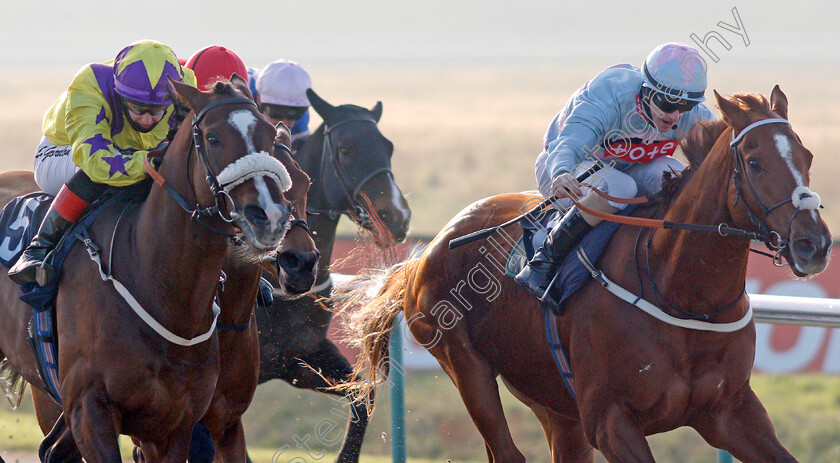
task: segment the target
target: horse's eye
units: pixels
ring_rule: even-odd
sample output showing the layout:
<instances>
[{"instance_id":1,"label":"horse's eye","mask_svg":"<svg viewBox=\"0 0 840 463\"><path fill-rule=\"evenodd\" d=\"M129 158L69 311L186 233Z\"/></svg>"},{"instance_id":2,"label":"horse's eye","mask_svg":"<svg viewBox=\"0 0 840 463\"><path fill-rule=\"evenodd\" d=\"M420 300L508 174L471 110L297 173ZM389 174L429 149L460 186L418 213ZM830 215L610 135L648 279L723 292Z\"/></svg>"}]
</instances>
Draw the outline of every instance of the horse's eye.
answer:
<instances>
[{"instance_id":1,"label":"horse's eye","mask_svg":"<svg viewBox=\"0 0 840 463\"><path fill-rule=\"evenodd\" d=\"M339 147L338 152L339 156L344 157L349 156L353 153L350 147Z\"/></svg>"},{"instance_id":2,"label":"horse's eye","mask_svg":"<svg viewBox=\"0 0 840 463\"><path fill-rule=\"evenodd\" d=\"M747 162L751 170L757 173L762 171L763 170L759 161L752 159Z\"/></svg>"},{"instance_id":3,"label":"horse's eye","mask_svg":"<svg viewBox=\"0 0 840 463\"><path fill-rule=\"evenodd\" d=\"M208 136L207 137L207 141L209 145L214 146L219 144L219 140L216 136L210 135Z\"/></svg>"}]
</instances>

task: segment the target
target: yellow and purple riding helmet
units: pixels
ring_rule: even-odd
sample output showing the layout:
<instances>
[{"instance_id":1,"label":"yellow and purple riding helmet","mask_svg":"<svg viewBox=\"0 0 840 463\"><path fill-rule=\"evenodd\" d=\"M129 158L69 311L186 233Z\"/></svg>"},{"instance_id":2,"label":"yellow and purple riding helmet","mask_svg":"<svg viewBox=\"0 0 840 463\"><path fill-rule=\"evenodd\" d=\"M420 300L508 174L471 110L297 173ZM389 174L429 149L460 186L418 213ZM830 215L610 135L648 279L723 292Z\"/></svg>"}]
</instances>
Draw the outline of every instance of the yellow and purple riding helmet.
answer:
<instances>
[{"instance_id":1,"label":"yellow and purple riding helmet","mask_svg":"<svg viewBox=\"0 0 840 463\"><path fill-rule=\"evenodd\" d=\"M114 63L114 74L115 90L120 96L135 102L150 105L167 105L172 104L170 94L168 78L178 82L183 81L185 73L173 51L166 45L153 40L142 40L125 47L117 56Z\"/></svg>"}]
</instances>

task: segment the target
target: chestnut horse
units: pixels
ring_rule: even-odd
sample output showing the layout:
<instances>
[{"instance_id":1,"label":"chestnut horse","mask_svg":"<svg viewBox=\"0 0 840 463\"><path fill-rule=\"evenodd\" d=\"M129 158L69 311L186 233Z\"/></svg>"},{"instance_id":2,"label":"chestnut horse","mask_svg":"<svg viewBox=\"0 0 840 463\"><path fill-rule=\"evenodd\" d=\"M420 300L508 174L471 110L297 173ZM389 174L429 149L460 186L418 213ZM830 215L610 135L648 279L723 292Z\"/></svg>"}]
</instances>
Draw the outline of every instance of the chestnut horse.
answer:
<instances>
[{"instance_id":1,"label":"chestnut horse","mask_svg":"<svg viewBox=\"0 0 840 463\"><path fill-rule=\"evenodd\" d=\"M108 273L125 283L132 297L121 298L110 284L101 280L97 266L89 264L85 250L75 245L66 261L57 299L60 385L66 427L61 436L73 435L82 457L89 461L121 461L116 435L127 434L140 443L147 461L185 461L193 426L204 414L213 395L219 372L219 349L213 300L231 237L244 241L240 255L255 263L264 259L283 239L289 223L291 205L282 194L292 185L286 168L270 155L276 131L260 116L243 80L236 78L206 94L189 86L174 83L175 89L197 116L192 126L184 123L167 151L147 199L140 206L105 210L89 230L92 240L102 247L101 255L109 257ZM17 299L20 291L5 275L0 280L2 295L0 308L8 321L0 333L0 351L33 387L43 389L25 333L31 311ZM146 311L152 320L139 320L135 312ZM135 308L129 308L131 298L136 299Z\"/></svg>"},{"instance_id":2,"label":"chestnut horse","mask_svg":"<svg viewBox=\"0 0 840 463\"><path fill-rule=\"evenodd\" d=\"M634 294L651 300L661 308L648 314L609 293L603 285L591 279L565 303L555 325L571 366L575 398L567 389L550 353L543 310L535 299L512 280L496 273L511 248L510 241L497 236L450 250L449 240L513 219L536 197L509 193L475 202L450 221L420 257L393 268L379 291L363 307L350 309L354 338L362 346L368 363L377 367L386 359L391 326L402 309L412 333L438 360L457 388L485 443L490 462L525 462L512 440L499 397L496 377L500 375L511 392L533 410L545 430L553 462L593 462L591 447L599 449L609 461L654 462L645 436L684 426L692 427L712 446L726 450L743 462L796 461L778 440L767 413L749 385L755 350L755 329L745 291L749 238L682 230L619 227L598 263L605 276ZM761 95L737 95L727 100L714 93L724 118L693 132L683 147L691 162L680 191L671 196L669 208L639 210L675 223L723 225L775 237L779 260L785 259L797 276L813 275L825 269L832 239L816 208L817 197L807 189L812 156L787 122L787 99L776 85L768 101ZM361 301L376 280L352 293ZM501 244L505 251L494 250L491 239Z\"/></svg>"},{"instance_id":3,"label":"chestnut horse","mask_svg":"<svg viewBox=\"0 0 840 463\"><path fill-rule=\"evenodd\" d=\"M220 372L213 397L206 413L200 423L207 428L215 445L217 459L221 461L246 461L247 457L242 417L252 400L256 389L259 372L259 344L254 310L260 278L263 274L284 290L283 294L298 295L309 291L314 283L317 271L317 263L320 256L306 224L306 206L310 179L290 155L291 135L286 126L278 126L273 155L283 164L290 176L293 185L283 194L292 204L292 223L280 246L275 266L261 265L242 255L240 246L230 245L222 270L227 277L218 294L221 310L218 320L220 363ZM45 447L50 449L44 455L63 462L81 460L73 446L72 437L60 422ZM62 410L43 390L31 389L41 430L46 434L52 430ZM28 192L38 190L33 181Z\"/></svg>"}]
</instances>

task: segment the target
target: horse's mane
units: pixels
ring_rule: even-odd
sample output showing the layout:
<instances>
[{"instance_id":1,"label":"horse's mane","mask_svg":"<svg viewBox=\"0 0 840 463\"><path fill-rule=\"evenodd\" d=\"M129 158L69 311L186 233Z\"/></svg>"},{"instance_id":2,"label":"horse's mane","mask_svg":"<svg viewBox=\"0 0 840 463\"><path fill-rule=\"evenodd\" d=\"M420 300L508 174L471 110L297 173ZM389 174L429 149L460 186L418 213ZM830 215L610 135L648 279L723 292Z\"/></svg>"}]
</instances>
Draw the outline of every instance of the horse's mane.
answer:
<instances>
[{"instance_id":1,"label":"horse's mane","mask_svg":"<svg viewBox=\"0 0 840 463\"><path fill-rule=\"evenodd\" d=\"M730 126L725 120L702 121L696 124L681 142L681 147L692 168L696 169L709 152L719 137ZM771 109L769 101L762 94L743 93L733 95L729 100L744 110L755 112L762 116L769 117L778 117Z\"/></svg>"}]
</instances>

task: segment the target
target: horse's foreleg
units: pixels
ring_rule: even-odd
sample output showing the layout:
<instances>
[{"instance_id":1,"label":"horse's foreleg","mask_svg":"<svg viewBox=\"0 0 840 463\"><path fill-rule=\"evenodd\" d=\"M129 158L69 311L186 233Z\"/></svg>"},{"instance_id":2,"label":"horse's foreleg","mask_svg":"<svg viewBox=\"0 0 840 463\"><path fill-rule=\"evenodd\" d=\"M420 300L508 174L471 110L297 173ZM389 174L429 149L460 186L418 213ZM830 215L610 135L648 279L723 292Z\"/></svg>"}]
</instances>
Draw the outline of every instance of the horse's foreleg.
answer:
<instances>
[{"instance_id":1,"label":"horse's foreleg","mask_svg":"<svg viewBox=\"0 0 840 463\"><path fill-rule=\"evenodd\" d=\"M462 339L458 336L454 336L430 349L455 384L470 415L493 456L489 461L510 463L525 462L525 457L514 444L503 410L494 371L488 363L472 346L468 339Z\"/></svg>"},{"instance_id":2,"label":"horse's foreleg","mask_svg":"<svg viewBox=\"0 0 840 463\"><path fill-rule=\"evenodd\" d=\"M766 411L748 384L737 393L733 399L721 409L713 410L693 420L691 424L710 445L727 451L740 461L747 462L793 462L797 461L783 446L778 439L773 426Z\"/></svg>"},{"instance_id":3,"label":"horse's foreleg","mask_svg":"<svg viewBox=\"0 0 840 463\"><path fill-rule=\"evenodd\" d=\"M617 403L605 407L603 419L596 423L594 429L595 440L598 448L609 462L655 462L654 458L643 431L637 426L626 412ZM587 416L586 411L582 410L582 416Z\"/></svg>"},{"instance_id":4,"label":"horse's foreleg","mask_svg":"<svg viewBox=\"0 0 840 463\"><path fill-rule=\"evenodd\" d=\"M103 392L93 389L89 389L71 403L65 397L65 415L80 452L86 461L93 462L100 462L121 463L121 456L118 444L118 431L115 427L116 419L110 408L102 400L106 396Z\"/></svg>"},{"instance_id":5,"label":"horse's foreleg","mask_svg":"<svg viewBox=\"0 0 840 463\"><path fill-rule=\"evenodd\" d=\"M567 419L549 409L533 403L528 405L540 421L548 441L551 454L551 462L556 463L590 463L594 461L595 450L587 440L580 422Z\"/></svg>"},{"instance_id":6,"label":"horse's foreleg","mask_svg":"<svg viewBox=\"0 0 840 463\"><path fill-rule=\"evenodd\" d=\"M69 427L63 416L59 413L52 429L46 436L39 447L39 455L41 462L48 463L82 462L83 461Z\"/></svg>"},{"instance_id":7,"label":"horse's foreleg","mask_svg":"<svg viewBox=\"0 0 840 463\"><path fill-rule=\"evenodd\" d=\"M244 463L248 460L244 430L241 419L237 419L234 423L230 423L222 436L216 443L215 462L223 462L227 463L234 462Z\"/></svg>"},{"instance_id":8,"label":"horse's foreleg","mask_svg":"<svg viewBox=\"0 0 840 463\"><path fill-rule=\"evenodd\" d=\"M346 397L350 402L350 417L348 422L344 441L336 459L336 463L355 463L359 461L359 456L364 437L369 421L367 405L373 403L374 393L372 388L364 398L354 397L354 391L337 391L329 388L331 384L342 383L355 380L352 367L347 359L342 356L337 346L325 337L313 353L300 357L305 364L295 368L289 378L283 378L296 387L310 389L325 393Z\"/></svg>"}]
</instances>

